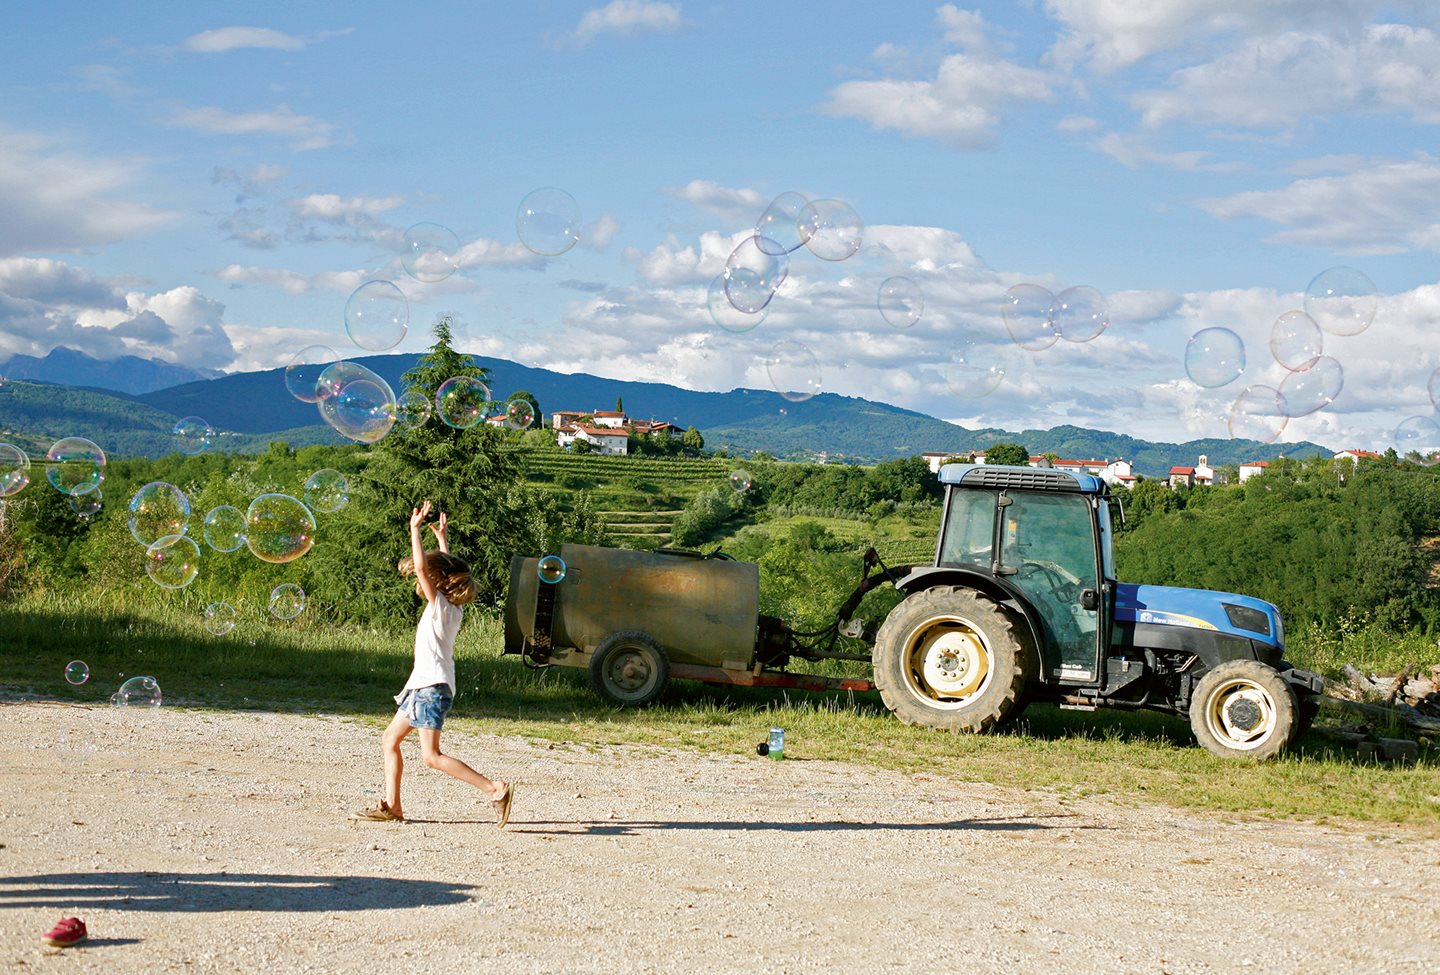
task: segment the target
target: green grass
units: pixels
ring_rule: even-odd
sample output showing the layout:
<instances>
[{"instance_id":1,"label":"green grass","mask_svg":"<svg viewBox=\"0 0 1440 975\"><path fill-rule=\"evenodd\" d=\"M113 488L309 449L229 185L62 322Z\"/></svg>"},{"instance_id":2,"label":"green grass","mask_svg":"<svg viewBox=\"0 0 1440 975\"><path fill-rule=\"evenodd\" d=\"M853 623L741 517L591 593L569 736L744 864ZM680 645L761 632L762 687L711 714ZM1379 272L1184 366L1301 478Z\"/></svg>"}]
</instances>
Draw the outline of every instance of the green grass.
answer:
<instances>
[{"instance_id":1,"label":"green grass","mask_svg":"<svg viewBox=\"0 0 1440 975\"><path fill-rule=\"evenodd\" d=\"M454 716L457 727L543 739L601 744L630 743L748 755L771 725L786 727L788 754L795 758L840 760L963 781L980 781L1071 796L1102 795L1126 802L1147 801L1228 815L1411 824L1428 835L1440 835L1440 753L1427 746L1415 765L1389 767L1365 763L1313 735L1294 753L1260 766L1218 760L1196 746L1184 721L1157 714L1108 711L1077 713L1036 705L1005 732L984 736L949 735L905 726L888 714L875 694L813 695L673 682L657 706L630 712L607 706L592 693L583 672L560 668L535 671L500 653L501 623L472 611L456 645L460 691ZM0 694L103 704L124 677L146 674L157 677L168 705L197 708L350 714L380 724L393 712L393 696L409 671L413 630L408 622L389 630L360 630L250 616L225 637L213 637L194 616L174 611L138 614L116 604L79 606L57 596L0 604L0 629L7 645ZM72 687L62 677L66 662L78 658L88 662L92 676L84 686Z\"/></svg>"}]
</instances>

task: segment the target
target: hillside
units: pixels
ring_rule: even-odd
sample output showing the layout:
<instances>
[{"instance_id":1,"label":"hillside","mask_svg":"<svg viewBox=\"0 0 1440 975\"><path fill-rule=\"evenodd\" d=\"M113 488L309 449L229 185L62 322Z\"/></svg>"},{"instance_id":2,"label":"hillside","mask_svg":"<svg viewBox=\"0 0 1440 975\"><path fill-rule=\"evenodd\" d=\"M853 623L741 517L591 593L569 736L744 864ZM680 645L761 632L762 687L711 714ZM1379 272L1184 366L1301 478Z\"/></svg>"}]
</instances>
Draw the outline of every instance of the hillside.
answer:
<instances>
[{"instance_id":1,"label":"hillside","mask_svg":"<svg viewBox=\"0 0 1440 975\"><path fill-rule=\"evenodd\" d=\"M498 398L518 390L530 391L546 413L558 409L607 410L620 398L630 416L698 427L703 432L707 448L743 457L760 450L781 458L871 463L933 451L961 453L1002 441L1019 441L1033 453L1054 453L1066 458L1127 458L1142 475L1161 476L1175 465L1192 465L1202 453L1216 466L1284 454L1300 458L1330 451L1314 443L1286 444L1281 448L1252 441L1199 440L1182 443L1153 443L1120 434L1069 426L1046 430L967 429L917 412L854 397L826 393L796 404L771 391L738 389L727 392L697 392L659 383L619 381L583 374L563 374L487 357L475 357L478 364L490 370L492 390ZM320 422L313 406L293 399L286 391L280 368L195 381L136 395L84 387L12 382L0 394L0 424L10 438L43 445L63 435L87 436L118 455L159 456L174 448L168 433L176 418L201 415L217 430L223 450L260 450L271 440L285 440L296 446L340 441ZM401 376L415 364L416 355L359 356L358 360L399 388Z\"/></svg>"}]
</instances>

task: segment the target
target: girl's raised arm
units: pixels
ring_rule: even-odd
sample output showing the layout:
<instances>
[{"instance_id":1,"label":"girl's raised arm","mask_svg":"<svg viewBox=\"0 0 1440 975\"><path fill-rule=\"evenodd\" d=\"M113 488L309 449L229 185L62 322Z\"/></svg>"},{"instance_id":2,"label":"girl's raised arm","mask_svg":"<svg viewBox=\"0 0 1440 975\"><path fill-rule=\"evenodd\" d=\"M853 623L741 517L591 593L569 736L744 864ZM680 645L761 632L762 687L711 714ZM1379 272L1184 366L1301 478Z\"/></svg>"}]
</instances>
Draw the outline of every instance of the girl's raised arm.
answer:
<instances>
[{"instance_id":1,"label":"girl's raised arm","mask_svg":"<svg viewBox=\"0 0 1440 975\"><path fill-rule=\"evenodd\" d=\"M427 602L434 602L436 589L428 574L426 558L421 528L432 507L431 502L426 499L420 508L413 508L410 520L410 532L413 562L419 587Z\"/></svg>"}]
</instances>

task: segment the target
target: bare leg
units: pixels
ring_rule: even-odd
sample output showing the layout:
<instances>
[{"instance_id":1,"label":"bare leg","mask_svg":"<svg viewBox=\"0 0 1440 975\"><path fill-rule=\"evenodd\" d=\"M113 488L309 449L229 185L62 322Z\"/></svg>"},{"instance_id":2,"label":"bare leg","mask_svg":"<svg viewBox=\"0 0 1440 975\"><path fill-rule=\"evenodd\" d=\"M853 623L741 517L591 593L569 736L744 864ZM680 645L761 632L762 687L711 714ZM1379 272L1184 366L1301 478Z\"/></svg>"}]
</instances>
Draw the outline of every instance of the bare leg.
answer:
<instances>
[{"instance_id":1,"label":"bare leg","mask_svg":"<svg viewBox=\"0 0 1440 975\"><path fill-rule=\"evenodd\" d=\"M385 731L382 740L382 748L385 770L385 785L386 805L397 816L404 817L401 801L401 782L403 770L403 758L400 745L413 729L403 712L397 712Z\"/></svg>"},{"instance_id":2,"label":"bare leg","mask_svg":"<svg viewBox=\"0 0 1440 975\"><path fill-rule=\"evenodd\" d=\"M440 745L440 729L418 729L423 761L428 767L442 771L485 792L492 801L497 801L504 793L506 784L501 780L493 781L481 774L459 759L443 754Z\"/></svg>"}]
</instances>

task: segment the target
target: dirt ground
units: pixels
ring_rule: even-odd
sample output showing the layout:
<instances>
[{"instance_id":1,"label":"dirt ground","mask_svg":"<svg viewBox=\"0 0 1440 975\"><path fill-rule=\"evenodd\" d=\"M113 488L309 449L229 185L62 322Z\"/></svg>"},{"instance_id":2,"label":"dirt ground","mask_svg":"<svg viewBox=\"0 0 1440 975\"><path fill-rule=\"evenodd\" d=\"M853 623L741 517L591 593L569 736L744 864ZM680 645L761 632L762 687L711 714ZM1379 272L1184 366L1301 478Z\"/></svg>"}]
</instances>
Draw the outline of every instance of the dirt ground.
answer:
<instances>
[{"instance_id":1,"label":"dirt ground","mask_svg":"<svg viewBox=\"0 0 1440 975\"><path fill-rule=\"evenodd\" d=\"M352 823L346 814L379 798L378 730L336 717L99 708L15 700L0 704L0 968L25 972L696 972L1303 972L1440 972L1440 844L1400 829L1229 822L1152 805L1126 805L803 759L803 741L783 763L750 755L707 755L633 747L586 747L446 731L446 750L519 783L511 827L501 832L476 792L407 756L406 824ZM64 913L86 920L91 940L62 952L38 939Z\"/></svg>"}]
</instances>

